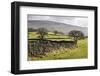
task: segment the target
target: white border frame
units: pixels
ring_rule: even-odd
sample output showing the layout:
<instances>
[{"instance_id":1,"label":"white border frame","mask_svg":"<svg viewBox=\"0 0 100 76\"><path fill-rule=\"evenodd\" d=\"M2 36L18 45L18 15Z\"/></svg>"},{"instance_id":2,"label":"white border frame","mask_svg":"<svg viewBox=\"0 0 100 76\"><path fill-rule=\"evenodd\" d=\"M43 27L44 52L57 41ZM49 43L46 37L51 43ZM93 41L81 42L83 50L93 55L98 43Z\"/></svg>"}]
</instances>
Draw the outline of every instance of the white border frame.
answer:
<instances>
[{"instance_id":1,"label":"white border frame","mask_svg":"<svg viewBox=\"0 0 100 76\"><path fill-rule=\"evenodd\" d=\"M35 7L30 7L22 6L24 7L20 7L20 70L35 69L39 69L54 68L70 67L90 66L94 66L94 11L90 10L83 10L79 9L81 10L76 9L78 10L72 9L63 9L51 8ZM49 15L53 15L68 16L87 16L88 18L88 32L92 31L90 32L92 33L88 33L88 59L72 59L64 60L66 59L62 60L54 60L38 61L27 61L27 14L34 14Z\"/></svg>"}]
</instances>

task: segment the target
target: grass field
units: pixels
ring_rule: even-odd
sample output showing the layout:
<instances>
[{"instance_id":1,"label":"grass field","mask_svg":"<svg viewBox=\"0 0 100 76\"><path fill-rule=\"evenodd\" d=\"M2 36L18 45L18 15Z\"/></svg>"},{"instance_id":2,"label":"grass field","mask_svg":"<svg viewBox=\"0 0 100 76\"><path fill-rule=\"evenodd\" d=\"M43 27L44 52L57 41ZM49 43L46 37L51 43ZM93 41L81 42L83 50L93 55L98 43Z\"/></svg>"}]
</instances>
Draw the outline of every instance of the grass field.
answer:
<instances>
[{"instance_id":1,"label":"grass field","mask_svg":"<svg viewBox=\"0 0 100 76\"><path fill-rule=\"evenodd\" d=\"M63 41L61 40L67 41L71 41L72 40L71 37L70 37L66 35L56 34L56 35L52 32L48 32L48 34L45 38L48 40L56 41L54 40L59 41ZM28 39L38 39L38 34L35 32L29 32L28 35L29 35Z\"/></svg>"},{"instance_id":2,"label":"grass field","mask_svg":"<svg viewBox=\"0 0 100 76\"><path fill-rule=\"evenodd\" d=\"M82 40L78 40L78 46L77 44L78 47L73 48L69 49L71 48L65 48L61 47L61 48L55 51L55 50L50 52L46 53L47 54L41 57L28 56L28 60L49 60L64 59L78 59L87 58L88 56L88 41L87 40L89 39L84 39ZM63 39L61 40L63 40L68 41L69 39L69 41L72 40L69 36L63 35L55 35L54 37L54 34L49 32L47 36L45 37L48 38L58 38L56 39L51 39L53 40L57 40L55 41L60 40L59 38L61 38ZM30 32L29 35L29 39L33 39L38 38L38 34L37 36L36 32Z\"/></svg>"}]
</instances>

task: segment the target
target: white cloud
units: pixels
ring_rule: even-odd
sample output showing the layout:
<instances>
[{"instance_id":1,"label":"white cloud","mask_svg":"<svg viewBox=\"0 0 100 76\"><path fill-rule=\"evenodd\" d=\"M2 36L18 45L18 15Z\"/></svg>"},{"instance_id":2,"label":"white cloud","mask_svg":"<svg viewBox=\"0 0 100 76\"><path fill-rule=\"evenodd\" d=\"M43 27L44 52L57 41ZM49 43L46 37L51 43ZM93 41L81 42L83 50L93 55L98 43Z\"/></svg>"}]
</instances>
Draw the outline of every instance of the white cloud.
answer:
<instances>
[{"instance_id":1,"label":"white cloud","mask_svg":"<svg viewBox=\"0 0 100 76\"><path fill-rule=\"evenodd\" d=\"M53 16L39 15L35 15L29 14L28 17L29 22L31 20L45 20L59 22L69 24L77 26L86 27L88 27L88 18L86 17L82 17L68 16L63 17L65 16L61 17L63 16Z\"/></svg>"}]
</instances>

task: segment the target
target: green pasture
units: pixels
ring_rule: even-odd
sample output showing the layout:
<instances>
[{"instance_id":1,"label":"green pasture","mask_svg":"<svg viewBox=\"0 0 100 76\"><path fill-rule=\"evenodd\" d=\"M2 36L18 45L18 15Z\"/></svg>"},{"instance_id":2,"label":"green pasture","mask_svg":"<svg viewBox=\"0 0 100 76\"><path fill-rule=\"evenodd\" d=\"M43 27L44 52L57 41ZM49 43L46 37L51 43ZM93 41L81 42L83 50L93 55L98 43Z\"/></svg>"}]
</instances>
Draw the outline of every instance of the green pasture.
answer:
<instances>
[{"instance_id":1,"label":"green pasture","mask_svg":"<svg viewBox=\"0 0 100 76\"><path fill-rule=\"evenodd\" d=\"M59 41L64 41L62 40L67 41L71 41L72 39L72 38L66 35L56 34L55 34L52 32L48 32L48 35L44 37L48 40L56 41L54 40ZM28 32L28 39L38 39L38 38L39 34L38 36L37 32Z\"/></svg>"}]
</instances>

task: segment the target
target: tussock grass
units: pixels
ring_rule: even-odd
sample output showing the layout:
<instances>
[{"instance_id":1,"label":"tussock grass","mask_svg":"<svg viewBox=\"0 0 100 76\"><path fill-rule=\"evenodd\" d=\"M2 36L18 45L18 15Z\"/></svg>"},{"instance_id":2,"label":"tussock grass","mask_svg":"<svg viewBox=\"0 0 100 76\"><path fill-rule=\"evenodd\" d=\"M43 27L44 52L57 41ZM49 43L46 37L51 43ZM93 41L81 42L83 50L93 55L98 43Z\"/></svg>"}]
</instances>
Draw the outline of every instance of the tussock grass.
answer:
<instances>
[{"instance_id":1,"label":"tussock grass","mask_svg":"<svg viewBox=\"0 0 100 76\"><path fill-rule=\"evenodd\" d=\"M88 39L83 39L85 40L78 40L78 46L74 48L69 49L71 48L67 48L61 47L61 48L57 50L53 50L52 52L45 53L47 54L44 56L37 57L31 56L33 57L28 56L28 60L51 60L64 59L78 59L87 58L88 56L88 42L87 44L88 40L87 42Z\"/></svg>"}]
</instances>

